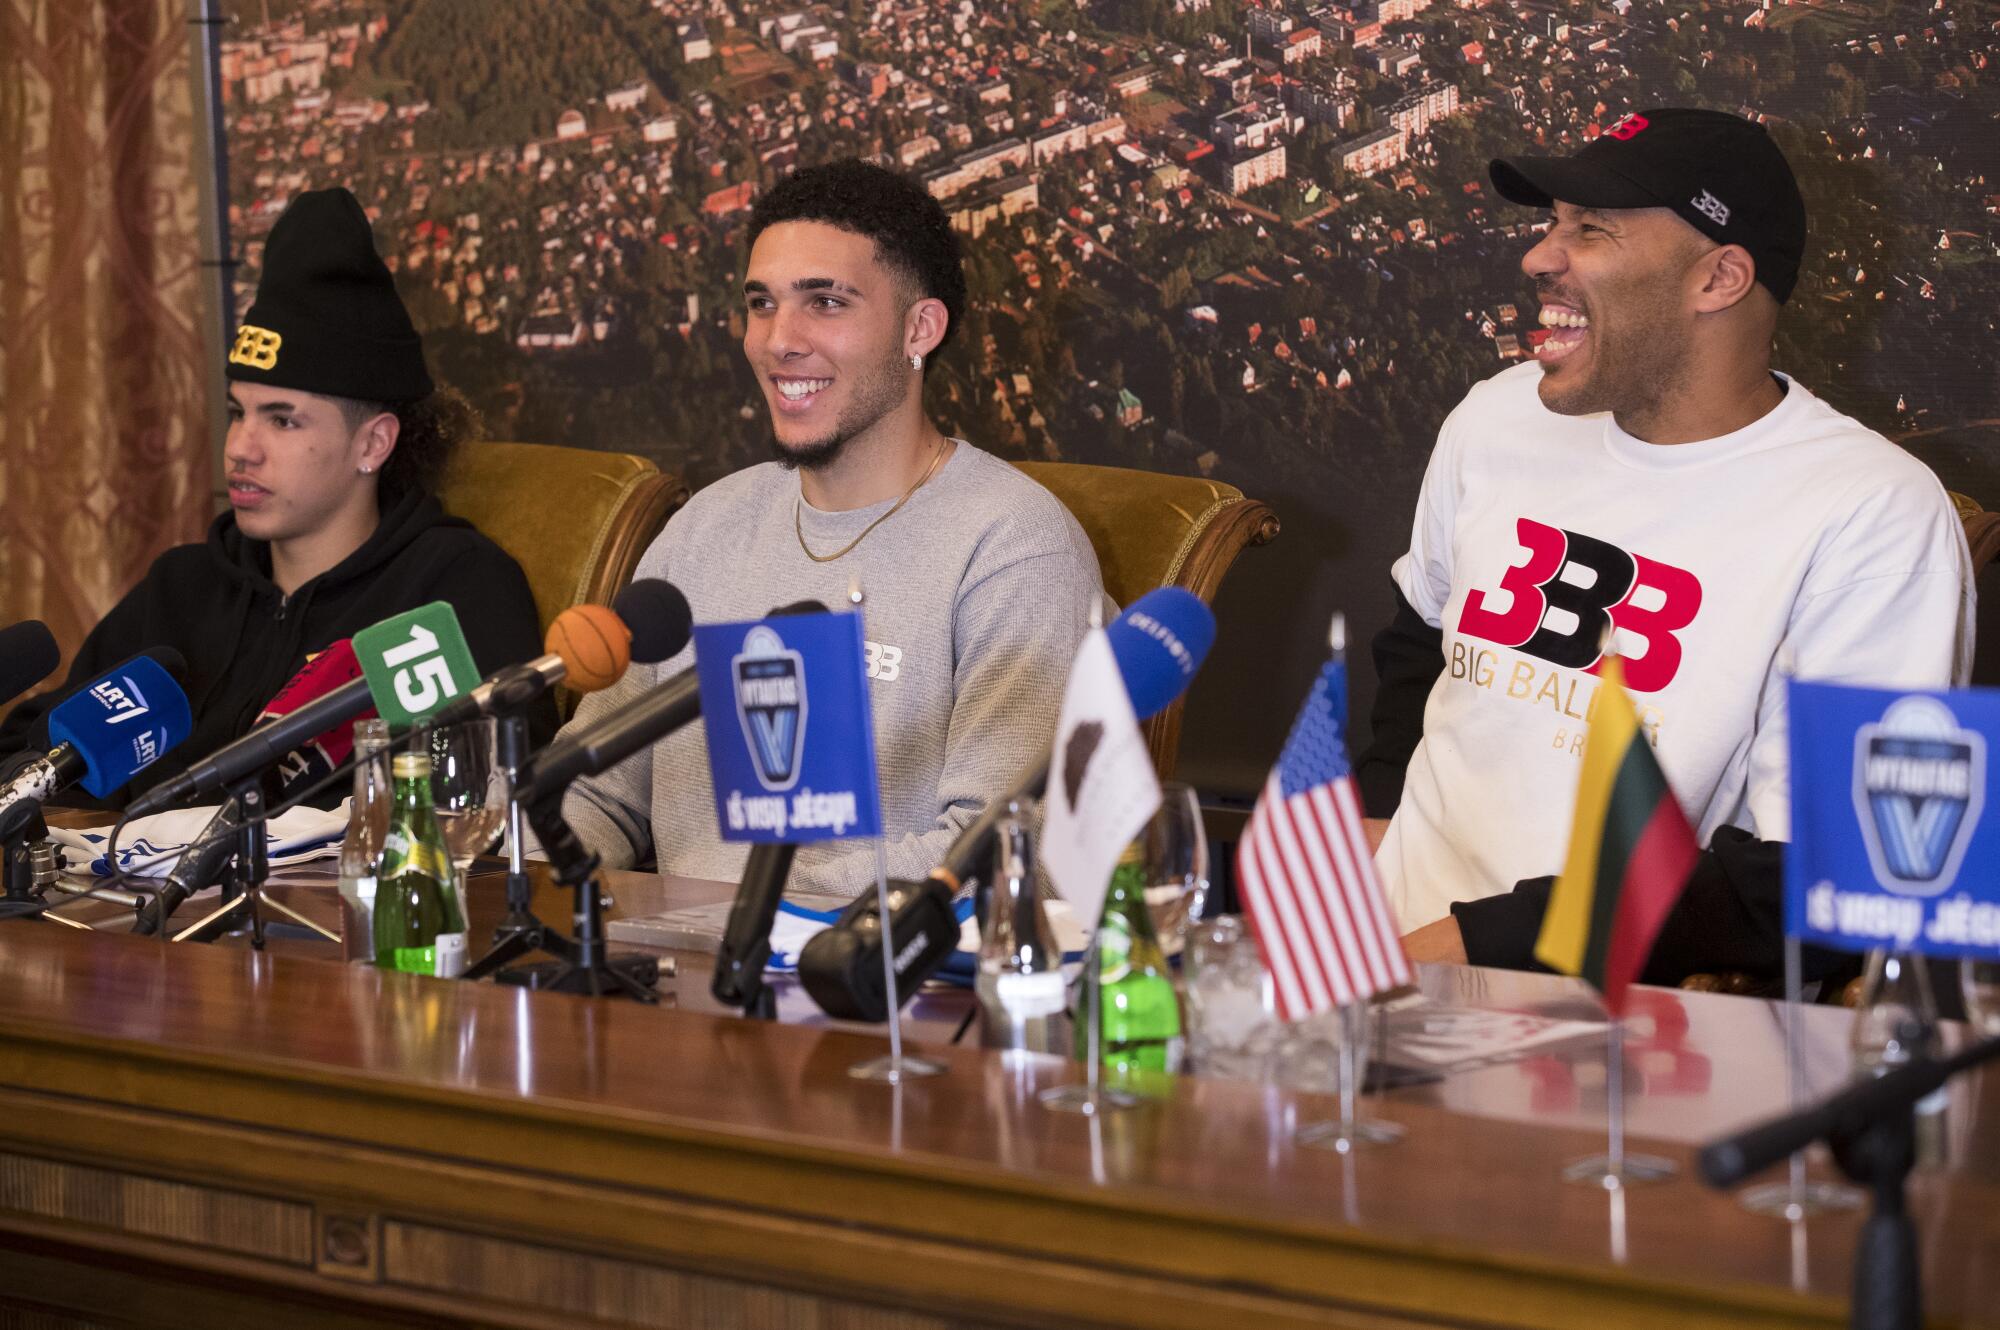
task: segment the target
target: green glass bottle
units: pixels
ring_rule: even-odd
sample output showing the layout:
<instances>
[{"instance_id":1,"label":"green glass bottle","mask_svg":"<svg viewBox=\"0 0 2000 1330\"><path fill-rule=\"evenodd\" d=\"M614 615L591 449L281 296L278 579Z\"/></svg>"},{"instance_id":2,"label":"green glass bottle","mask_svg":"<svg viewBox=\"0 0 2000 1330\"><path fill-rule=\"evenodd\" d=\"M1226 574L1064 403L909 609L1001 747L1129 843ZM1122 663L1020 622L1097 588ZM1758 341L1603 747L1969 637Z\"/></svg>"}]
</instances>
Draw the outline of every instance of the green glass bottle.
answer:
<instances>
[{"instance_id":1,"label":"green glass bottle","mask_svg":"<svg viewBox=\"0 0 2000 1330\"><path fill-rule=\"evenodd\" d=\"M466 967L466 928L453 878L452 864L432 806L429 756L403 753L393 758L394 803L377 886L373 923L375 963L382 968L454 978Z\"/></svg>"},{"instance_id":2,"label":"green glass bottle","mask_svg":"<svg viewBox=\"0 0 2000 1330\"><path fill-rule=\"evenodd\" d=\"M1105 1068L1120 1080L1144 1079L1146 1075L1179 1071L1183 1045L1179 1006L1167 961L1155 934L1145 902L1146 872L1142 856L1136 846L1123 856L1112 875L1097 932L1096 954L1100 993L1100 1054ZM1080 1009L1076 1038L1077 1058L1088 1059L1088 1018Z\"/></svg>"}]
</instances>

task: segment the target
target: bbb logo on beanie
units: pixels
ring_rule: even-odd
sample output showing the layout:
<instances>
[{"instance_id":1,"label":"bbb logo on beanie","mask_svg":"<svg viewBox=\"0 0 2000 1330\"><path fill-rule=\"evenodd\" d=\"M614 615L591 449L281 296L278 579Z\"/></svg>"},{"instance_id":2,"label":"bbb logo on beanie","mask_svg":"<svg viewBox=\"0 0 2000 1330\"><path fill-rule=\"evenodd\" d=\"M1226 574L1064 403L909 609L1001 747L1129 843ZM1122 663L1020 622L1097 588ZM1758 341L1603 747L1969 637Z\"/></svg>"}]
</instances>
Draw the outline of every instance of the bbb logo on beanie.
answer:
<instances>
[{"instance_id":1,"label":"bbb logo on beanie","mask_svg":"<svg viewBox=\"0 0 2000 1330\"><path fill-rule=\"evenodd\" d=\"M237 338L228 356L229 363L260 370L271 370L277 366L277 353L282 344L283 337L274 331L245 324L240 327Z\"/></svg>"}]
</instances>

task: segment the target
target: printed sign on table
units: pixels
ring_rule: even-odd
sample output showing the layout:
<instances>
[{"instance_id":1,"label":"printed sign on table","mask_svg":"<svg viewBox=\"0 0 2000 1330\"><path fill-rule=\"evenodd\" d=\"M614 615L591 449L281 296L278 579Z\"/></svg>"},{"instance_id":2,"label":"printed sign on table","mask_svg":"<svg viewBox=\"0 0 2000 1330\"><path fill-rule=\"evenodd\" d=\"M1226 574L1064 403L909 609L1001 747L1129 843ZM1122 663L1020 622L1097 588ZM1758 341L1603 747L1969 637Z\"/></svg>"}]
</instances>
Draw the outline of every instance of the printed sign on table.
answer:
<instances>
[{"instance_id":1,"label":"printed sign on table","mask_svg":"<svg viewBox=\"0 0 2000 1330\"><path fill-rule=\"evenodd\" d=\"M1793 681L1789 686L1792 842L1786 857L1787 930L1809 942L1855 951L1883 947L1940 956L2000 959L2000 829L1987 814L1990 746L2000 733L2000 690L1907 693Z\"/></svg>"},{"instance_id":2,"label":"printed sign on table","mask_svg":"<svg viewBox=\"0 0 2000 1330\"><path fill-rule=\"evenodd\" d=\"M726 841L805 842L882 833L871 711L864 664L861 614L857 612L784 616L752 622L697 626L693 639L720 836Z\"/></svg>"}]
</instances>

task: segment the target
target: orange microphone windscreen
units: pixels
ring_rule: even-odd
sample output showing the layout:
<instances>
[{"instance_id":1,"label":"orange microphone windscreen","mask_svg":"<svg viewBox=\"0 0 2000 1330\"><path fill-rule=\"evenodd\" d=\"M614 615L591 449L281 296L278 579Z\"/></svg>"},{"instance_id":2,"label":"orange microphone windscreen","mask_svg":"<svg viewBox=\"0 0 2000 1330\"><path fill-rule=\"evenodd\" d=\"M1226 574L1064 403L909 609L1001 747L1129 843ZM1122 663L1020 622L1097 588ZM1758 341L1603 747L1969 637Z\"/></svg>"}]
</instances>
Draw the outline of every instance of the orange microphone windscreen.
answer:
<instances>
[{"instance_id":1,"label":"orange microphone windscreen","mask_svg":"<svg viewBox=\"0 0 2000 1330\"><path fill-rule=\"evenodd\" d=\"M621 618L610 608L585 603L560 612L550 625L544 642L547 651L564 659L567 684L578 692L592 692L610 685L622 676L630 662L631 632Z\"/></svg>"}]
</instances>

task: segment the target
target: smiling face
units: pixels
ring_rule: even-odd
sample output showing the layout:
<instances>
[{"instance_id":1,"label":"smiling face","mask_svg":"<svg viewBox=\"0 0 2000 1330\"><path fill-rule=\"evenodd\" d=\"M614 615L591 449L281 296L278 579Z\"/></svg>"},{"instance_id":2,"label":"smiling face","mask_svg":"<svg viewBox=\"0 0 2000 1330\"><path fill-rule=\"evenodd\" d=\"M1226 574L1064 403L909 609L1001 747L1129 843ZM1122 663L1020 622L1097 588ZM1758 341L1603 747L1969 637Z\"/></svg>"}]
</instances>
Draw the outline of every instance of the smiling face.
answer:
<instances>
[{"instance_id":1,"label":"smiling face","mask_svg":"<svg viewBox=\"0 0 2000 1330\"><path fill-rule=\"evenodd\" d=\"M867 433L921 392L921 375L906 359L913 294L908 278L880 262L873 239L820 222L792 221L773 224L759 235L750 253L744 288L747 316L743 350L764 391L778 455L789 465L814 469L828 466L852 440Z\"/></svg>"},{"instance_id":2,"label":"smiling face","mask_svg":"<svg viewBox=\"0 0 2000 1330\"><path fill-rule=\"evenodd\" d=\"M358 470L364 462L379 469L378 448L371 440L374 420L351 429L339 401L325 396L243 381L232 381L228 393L228 427L224 451L229 499L240 530L251 538L274 543L300 540L317 534L361 504L374 504L375 478Z\"/></svg>"},{"instance_id":3,"label":"smiling face","mask_svg":"<svg viewBox=\"0 0 2000 1330\"><path fill-rule=\"evenodd\" d=\"M1551 230L1522 259L1522 270L1534 281L1542 324L1551 331L1536 356L1544 371L1538 388L1542 402L1552 411L1570 416L1608 411L1623 415L1655 410L1685 383L1697 313L1690 300L1692 264L1711 246L1693 229L1667 209L1591 210L1558 201Z\"/></svg>"}]
</instances>

